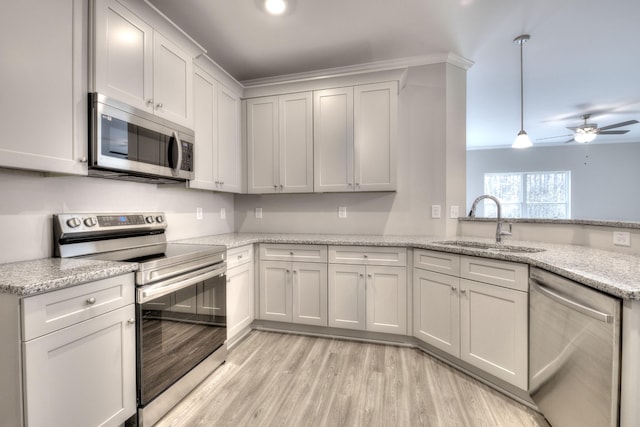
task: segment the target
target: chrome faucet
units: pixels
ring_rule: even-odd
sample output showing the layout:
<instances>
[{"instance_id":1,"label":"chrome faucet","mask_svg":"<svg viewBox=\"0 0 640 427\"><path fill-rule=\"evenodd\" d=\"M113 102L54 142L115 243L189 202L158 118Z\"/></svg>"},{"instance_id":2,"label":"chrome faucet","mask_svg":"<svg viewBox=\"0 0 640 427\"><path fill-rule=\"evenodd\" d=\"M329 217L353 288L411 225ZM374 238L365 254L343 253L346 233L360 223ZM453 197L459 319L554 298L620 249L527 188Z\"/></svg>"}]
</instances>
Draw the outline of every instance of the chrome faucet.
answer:
<instances>
[{"instance_id":1,"label":"chrome faucet","mask_svg":"<svg viewBox=\"0 0 640 427\"><path fill-rule=\"evenodd\" d=\"M502 236L510 236L511 234L512 224L508 224L509 231L503 231L503 223L501 213L501 204L499 200L495 197L490 195L481 195L475 199L470 210L469 215L470 218L475 218L475 214L476 208L479 202L484 199L488 199L492 200L496 203L497 209L497 215L496 238L496 243L502 243Z\"/></svg>"}]
</instances>

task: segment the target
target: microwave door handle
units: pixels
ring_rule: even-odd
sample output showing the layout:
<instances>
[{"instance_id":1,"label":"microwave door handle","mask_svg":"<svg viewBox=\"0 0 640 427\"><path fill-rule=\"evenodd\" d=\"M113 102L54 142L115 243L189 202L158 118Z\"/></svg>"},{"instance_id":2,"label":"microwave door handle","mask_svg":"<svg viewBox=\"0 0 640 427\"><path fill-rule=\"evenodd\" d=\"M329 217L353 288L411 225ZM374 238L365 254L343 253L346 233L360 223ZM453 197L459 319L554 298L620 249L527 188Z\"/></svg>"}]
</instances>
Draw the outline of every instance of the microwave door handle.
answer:
<instances>
[{"instance_id":1,"label":"microwave door handle","mask_svg":"<svg viewBox=\"0 0 640 427\"><path fill-rule=\"evenodd\" d=\"M170 166L171 168L173 176L178 176L181 170L183 153L182 150L182 145L177 133L177 132L172 132L171 144L177 144L177 150L178 154L177 161L173 165L173 147L171 147L171 156L170 154L171 162Z\"/></svg>"}]
</instances>

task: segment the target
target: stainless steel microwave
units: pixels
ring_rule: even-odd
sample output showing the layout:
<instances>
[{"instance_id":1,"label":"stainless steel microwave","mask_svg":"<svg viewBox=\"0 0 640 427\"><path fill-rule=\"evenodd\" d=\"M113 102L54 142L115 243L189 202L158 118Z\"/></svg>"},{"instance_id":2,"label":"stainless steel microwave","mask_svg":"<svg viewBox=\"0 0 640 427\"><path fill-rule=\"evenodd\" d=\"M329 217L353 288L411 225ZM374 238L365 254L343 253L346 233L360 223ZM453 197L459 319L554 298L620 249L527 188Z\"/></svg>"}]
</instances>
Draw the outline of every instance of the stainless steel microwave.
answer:
<instances>
[{"instance_id":1,"label":"stainless steel microwave","mask_svg":"<svg viewBox=\"0 0 640 427\"><path fill-rule=\"evenodd\" d=\"M184 181L194 179L194 132L189 129L97 93L89 93L89 176L157 183Z\"/></svg>"}]
</instances>

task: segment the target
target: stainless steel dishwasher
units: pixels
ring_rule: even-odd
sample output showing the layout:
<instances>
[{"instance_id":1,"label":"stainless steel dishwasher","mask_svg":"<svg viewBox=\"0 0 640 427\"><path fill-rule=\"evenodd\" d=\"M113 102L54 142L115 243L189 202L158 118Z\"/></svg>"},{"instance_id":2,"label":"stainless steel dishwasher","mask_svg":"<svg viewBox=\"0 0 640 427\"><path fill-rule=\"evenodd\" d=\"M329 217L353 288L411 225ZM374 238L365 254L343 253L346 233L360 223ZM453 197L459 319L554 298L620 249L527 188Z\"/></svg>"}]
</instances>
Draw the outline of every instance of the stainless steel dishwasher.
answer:
<instances>
[{"instance_id":1,"label":"stainless steel dishwasher","mask_svg":"<svg viewBox=\"0 0 640 427\"><path fill-rule=\"evenodd\" d=\"M618 422L620 375L620 334L621 304L620 300L557 275L535 268L530 269L530 287L529 322L530 326L529 367L529 393L542 413L554 427L616 426Z\"/></svg>"}]
</instances>

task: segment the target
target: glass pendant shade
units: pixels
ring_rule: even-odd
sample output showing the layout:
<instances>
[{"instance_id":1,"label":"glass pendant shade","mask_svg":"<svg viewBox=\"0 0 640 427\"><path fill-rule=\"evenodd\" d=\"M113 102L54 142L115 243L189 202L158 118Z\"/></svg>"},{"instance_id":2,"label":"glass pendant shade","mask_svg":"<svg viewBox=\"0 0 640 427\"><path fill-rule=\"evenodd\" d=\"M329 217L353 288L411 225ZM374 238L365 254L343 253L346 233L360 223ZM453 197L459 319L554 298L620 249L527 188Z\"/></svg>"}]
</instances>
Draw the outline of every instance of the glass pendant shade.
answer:
<instances>
[{"instance_id":1,"label":"glass pendant shade","mask_svg":"<svg viewBox=\"0 0 640 427\"><path fill-rule=\"evenodd\" d=\"M574 140L579 143L587 143L592 141L596 139L597 134L592 132L577 132L575 136L574 135Z\"/></svg>"},{"instance_id":2,"label":"glass pendant shade","mask_svg":"<svg viewBox=\"0 0 640 427\"><path fill-rule=\"evenodd\" d=\"M523 130L521 130L518 134L515 140L512 145L512 148L518 148L518 149L531 147L533 145L527 133Z\"/></svg>"},{"instance_id":3,"label":"glass pendant shade","mask_svg":"<svg viewBox=\"0 0 640 427\"><path fill-rule=\"evenodd\" d=\"M271 14L276 15L280 15L284 13L286 9L286 2L283 0L266 0L265 3L265 9Z\"/></svg>"}]
</instances>

